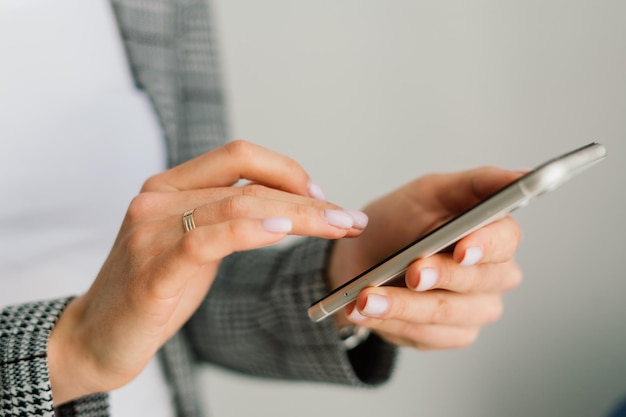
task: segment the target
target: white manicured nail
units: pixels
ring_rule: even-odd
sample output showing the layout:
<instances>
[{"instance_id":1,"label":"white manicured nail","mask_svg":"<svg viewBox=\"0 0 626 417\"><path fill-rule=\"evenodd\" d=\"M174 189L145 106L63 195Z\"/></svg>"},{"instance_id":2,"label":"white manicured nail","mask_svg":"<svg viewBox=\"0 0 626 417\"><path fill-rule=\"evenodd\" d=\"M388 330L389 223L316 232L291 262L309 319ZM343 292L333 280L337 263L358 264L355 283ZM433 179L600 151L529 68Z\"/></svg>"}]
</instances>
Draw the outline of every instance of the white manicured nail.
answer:
<instances>
[{"instance_id":1,"label":"white manicured nail","mask_svg":"<svg viewBox=\"0 0 626 417\"><path fill-rule=\"evenodd\" d=\"M366 304L362 310L362 313L367 316L371 316L375 317L383 314L387 311L389 307L389 303L387 297L375 294L369 294L367 298Z\"/></svg>"},{"instance_id":2,"label":"white manicured nail","mask_svg":"<svg viewBox=\"0 0 626 417\"><path fill-rule=\"evenodd\" d=\"M313 198L318 200L325 201L327 200L325 194L322 190L318 185L314 183L310 183L308 189L309 195Z\"/></svg>"},{"instance_id":3,"label":"white manicured nail","mask_svg":"<svg viewBox=\"0 0 626 417\"><path fill-rule=\"evenodd\" d=\"M425 268L420 271L419 282L417 287L414 289L417 291L425 291L430 289L434 286L436 282L438 277L438 271L432 268Z\"/></svg>"},{"instance_id":4,"label":"white manicured nail","mask_svg":"<svg viewBox=\"0 0 626 417\"><path fill-rule=\"evenodd\" d=\"M479 247L471 247L466 250L465 255L463 259L459 265L466 266L472 266L477 264L483 257L483 250Z\"/></svg>"},{"instance_id":5,"label":"white manicured nail","mask_svg":"<svg viewBox=\"0 0 626 417\"><path fill-rule=\"evenodd\" d=\"M347 210L343 210L350 215L353 219L353 227L360 229L364 229L367 226L368 222L368 216L363 212L362 211L346 209Z\"/></svg>"},{"instance_id":6,"label":"white manicured nail","mask_svg":"<svg viewBox=\"0 0 626 417\"><path fill-rule=\"evenodd\" d=\"M286 233L291 231L293 226L291 218L279 217L274 218L269 218L262 220L262 227L267 231L275 233Z\"/></svg>"},{"instance_id":7,"label":"white manicured nail","mask_svg":"<svg viewBox=\"0 0 626 417\"><path fill-rule=\"evenodd\" d=\"M341 228L348 229L352 227L354 223L354 218L349 214L344 211L340 210L329 210L324 211L325 216L328 223L333 226Z\"/></svg>"}]
</instances>

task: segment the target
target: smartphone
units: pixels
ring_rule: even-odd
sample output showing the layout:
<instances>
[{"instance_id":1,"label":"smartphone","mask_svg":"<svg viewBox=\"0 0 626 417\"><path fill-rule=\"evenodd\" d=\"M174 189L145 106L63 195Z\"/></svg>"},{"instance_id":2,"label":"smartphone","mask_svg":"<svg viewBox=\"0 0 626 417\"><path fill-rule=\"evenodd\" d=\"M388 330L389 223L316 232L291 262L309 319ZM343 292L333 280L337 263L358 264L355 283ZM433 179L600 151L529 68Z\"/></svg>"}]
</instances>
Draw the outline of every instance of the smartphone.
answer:
<instances>
[{"instance_id":1,"label":"smartphone","mask_svg":"<svg viewBox=\"0 0 626 417\"><path fill-rule=\"evenodd\" d=\"M594 142L550 160L536 168L479 203L438 227L357 276L310 306L308 313L311 320L317 322L331 315L356 299L360 291L367 287L382 285L404 275L407 268L413 261L433 255L455 243L472 232L505 216L543 194L556 188L575 175L602 160L606 157L606 148L602 145Z\"/></svg>"}]
</instances>

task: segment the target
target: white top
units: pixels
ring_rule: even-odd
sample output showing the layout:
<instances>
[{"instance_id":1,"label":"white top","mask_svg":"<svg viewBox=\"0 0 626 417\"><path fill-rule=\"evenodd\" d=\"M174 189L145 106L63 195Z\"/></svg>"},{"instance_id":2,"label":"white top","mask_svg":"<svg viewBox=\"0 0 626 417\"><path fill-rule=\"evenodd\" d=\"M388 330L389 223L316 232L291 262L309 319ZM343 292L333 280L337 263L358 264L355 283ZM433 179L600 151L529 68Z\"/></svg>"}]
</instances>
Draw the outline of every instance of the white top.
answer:
<instances>
[{"instance_id":1,"label":"white top","mask_svg":"<svg viewBox=\"0 0 626 417\"><path fill-rule=\"evenodd\" d=\"M164 145L158 122L146 97L134 87L110 5L104 0L1 0L0 5L0 192L0 306L80 294L86 290L97 274L110 249L129 203L147 177L163 169L165 165ZM157 362L153 360L139 378L129 385L111 394L113 416L175 416L166 382Z\"/></svg>"}]
</instances>

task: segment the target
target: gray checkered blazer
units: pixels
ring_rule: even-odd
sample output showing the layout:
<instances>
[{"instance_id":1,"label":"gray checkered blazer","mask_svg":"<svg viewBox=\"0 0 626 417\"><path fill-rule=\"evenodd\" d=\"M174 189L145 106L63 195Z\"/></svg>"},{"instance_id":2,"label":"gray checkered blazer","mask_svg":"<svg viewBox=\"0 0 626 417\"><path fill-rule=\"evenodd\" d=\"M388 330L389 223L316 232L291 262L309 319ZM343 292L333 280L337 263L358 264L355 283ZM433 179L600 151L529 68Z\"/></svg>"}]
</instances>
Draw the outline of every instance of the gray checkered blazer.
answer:
<instances>
[{"instance_id":1,"label":"gray checkered blazer","mask_svg":"<svg viewBox=\"0 0 626 417\"><path fill-rule=\"evenodd\" d=\"M308 319L306 311L311 302L320 298L326 291L323 275L329 242L319 239L306 239L287 249L267 249L238 253L224 260L209 295L188 323L158 353L173 393L178 416L200 416L200 411L191 370L194 362L206 361L243 373L273 378L306 380L366 386L379 384L389 379L396 350L375 336L348 353L341 347L331 320L315 325ZM111 0L137 87L147 92L159 117L167 144L170 165L175 165L224 143L228 135L214 39L206 0ZM48 335L69 299L62 299L15 306L0 311L0 416L74 416L97 417L109 415L107 393L92 395L53 409L46 357Z\"/></svg>"}]
</instances>

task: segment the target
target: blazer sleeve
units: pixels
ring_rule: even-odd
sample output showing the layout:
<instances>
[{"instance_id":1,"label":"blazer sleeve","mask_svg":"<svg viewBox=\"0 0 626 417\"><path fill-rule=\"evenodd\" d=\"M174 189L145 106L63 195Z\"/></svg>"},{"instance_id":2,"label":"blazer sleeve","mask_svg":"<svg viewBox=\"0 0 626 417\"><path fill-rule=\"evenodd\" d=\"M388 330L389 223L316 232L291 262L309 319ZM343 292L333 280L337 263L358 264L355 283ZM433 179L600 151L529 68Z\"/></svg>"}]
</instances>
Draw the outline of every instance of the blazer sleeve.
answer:
<instances>
[{"instance_id":1,"label":"blazer sleeve","mask_svg":"<svg viewBox=\"0 0 626 417\"><path fill-rule=\"evenodd\" d=\"M224 260L207 298L184 328L198 360L205 361L249 374L284 379L295 379L365 386L381 384L389 379L396 358L396 348L372 334L364 343L349 352L342 346L332 319L314 323L308 318L307 310L311 303L326 295L325 267L331 242L321 239L307 238L287 247L273 247L233 254Z\"/></svg>"},{"instance_id":2,"label":"blazer sleeve","mask_svg":"<svg viewBox=\"0 0 626 417\"><path fill-rule=\"evenodd\" d=\"M43 416L47 417L80 416L108 417L108 403L106 394L98 394L82 398L74 402L63 405L55 410L53 406L52 394L48 369L47 354L48 341L51 330L70 299L52 300L7 307L0 311L0 416Z\"/></svg>"}]
</instances>

